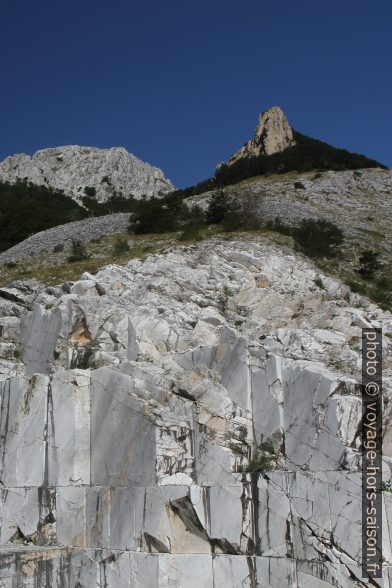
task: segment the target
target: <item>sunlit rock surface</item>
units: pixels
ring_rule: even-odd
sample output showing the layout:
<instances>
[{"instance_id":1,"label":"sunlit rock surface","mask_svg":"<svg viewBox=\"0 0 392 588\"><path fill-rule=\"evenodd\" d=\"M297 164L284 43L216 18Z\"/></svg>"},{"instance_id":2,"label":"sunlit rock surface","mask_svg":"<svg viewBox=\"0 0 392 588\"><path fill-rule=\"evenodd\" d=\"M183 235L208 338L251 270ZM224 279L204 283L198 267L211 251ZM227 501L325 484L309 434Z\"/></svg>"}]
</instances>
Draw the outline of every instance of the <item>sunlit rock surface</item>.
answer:
<instances>
[{"instance_id":1,"label":"sunlit rock surface","mask_svg":"<svg viewBox=\"0 0 392 588\"><path fill-rule=\"evenodd\" d=\"M285 114L280 107L276 106L260 114L257 126L253 137L238 151L228 160L227 165L232 164L243 158L252 157L256 157L260 155L271 155L275 153L283 151L289 147L293 146L295 143L292 129L287 119Z\"/></svg>"},{"instance_id":2,"label":"sunlit rock surface","mask_svg":"<svg viewBox=\"0 0 392 588\"><path fill-rule=\"evenodd\" d=\"M84 274L78 282L48 289L35 283L18 283L0 290L0 435L1 525L0 578L2 587L201 588L365 586L361 576L361 488L358 432L361 416L359 347L355 345L363 324L382 326L385 334L392 331L392 316L351 293L338 281L324 276L308 261L261 242L216 240L174 249L120 266L110 265L93 275ZM392 586L390 530L392 494L384 491L384 586ZM386 401L384 479L391 479L389 407ZM385 400L390 396L391 368L391 340L385 336ZM321 275L326 289L322 290L313 281Z\"/></svg>"},{"instance_id":3,"label":"sunlit rock surface","mask_svg":"<svg viewBox=\"0 0 392 588\"><path fill-rule=\"evenodd\" d=\"M115 193L128 197L132 194L137 198L143 195L153 196L173 190L173 186L160 169L142 161L122 147L115 147L108 149L71 145L39 150L33 155L19 154L10 156L0 163L0 180L12 183L19 181L27 181L37 185L43 185L61 191L79 201L85 194L85 188L95 188L95 197L98 202L105 202Z\"/></svg>"}]
</instances>

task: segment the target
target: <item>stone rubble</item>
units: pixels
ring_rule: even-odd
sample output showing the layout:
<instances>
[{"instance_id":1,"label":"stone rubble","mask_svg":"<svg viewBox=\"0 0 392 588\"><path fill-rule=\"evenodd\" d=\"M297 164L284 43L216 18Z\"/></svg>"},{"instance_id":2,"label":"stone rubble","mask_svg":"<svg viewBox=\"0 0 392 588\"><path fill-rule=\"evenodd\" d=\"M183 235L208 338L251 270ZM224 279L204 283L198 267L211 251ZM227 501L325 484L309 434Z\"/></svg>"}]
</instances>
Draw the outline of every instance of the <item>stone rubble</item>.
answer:
<instances>
[{"instance_id":1,"label":"stone rubble","mask_svg":"<svg viewBox=\"0 0 392 588\"><path fill-rule=\"evenodd\" d=\"M304 219L313 218L323 218L336 223L344 229L346 235L352 235L367 242L362 245L367 248L372 235L376 241L375 246L392 253L392 235L390 219L392 212L392 171L374 168L360 170L332 171L291 174L279 176L254 178L223 189L227 197L243 198L255 196L259 198L260 217L267 222L273 222L278 218L287 225L296 226ZM205 210L213 192L207 192L202 195L188 198L187 203L192 204L197 203Z\"/></svg>"},{"instance_id":2,"label":"stone rubble","mask_svg":"<svg viewBox=\"0 0 392 588\"><path fill-rule=\"evenodd\" d=\"M96 239L110 235L125 232L129 224L130 213L115 213L98 217L92 217L79 221L64 224L35 234L0 254L0 266L5 263L11 262L15 262L46 253L52 253L55 247L61 245L65 248L70 248L74 239L83 243L88 243Z\"/></svg>"},{"instance_id":3,"label":"stone rubble","mask_svg":"<svg viewBox=\"0 0 392 588\"><path fill-rule=\"evenodd\" d=\"M95 275L84 273L79 281L48 289L37 283L18 282L0 290L0 462L1 524L0 579L4 587L198 588L243 587L304 588L330 586L348 588L368 585L361 577L361 488L358 428L361 418L359 349L354 345L364 324L383 326L384 334L392 332L392 316L350 291L339 281L320 274L312 262L255 238L251 241L215 240L174 248L122 266L108 265ZM384 336L384 380L385 390L384 479L391 479L392 435L389 403L392 378L391 339ZM392 493L384 492L384 588L392 585L391 515ZM326 290L319 289L313 281L321 276Z\"/></svg>"}]
</instances>

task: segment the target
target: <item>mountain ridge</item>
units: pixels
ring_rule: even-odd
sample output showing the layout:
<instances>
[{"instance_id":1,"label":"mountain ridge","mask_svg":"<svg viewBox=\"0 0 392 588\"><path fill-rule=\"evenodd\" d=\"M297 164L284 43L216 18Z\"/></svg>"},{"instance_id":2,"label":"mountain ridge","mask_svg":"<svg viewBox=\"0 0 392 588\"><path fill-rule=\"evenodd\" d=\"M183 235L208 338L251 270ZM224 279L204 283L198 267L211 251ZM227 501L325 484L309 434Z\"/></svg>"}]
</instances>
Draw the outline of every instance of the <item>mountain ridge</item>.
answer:
<instances>
[{"instance_id":1,"label":"mountain ridge","mask_svg":"<svg viewBox=\"0 0 392 588\"><path fill-rule=\"evenodd\" d=\"M115 195L121 195L125 197L132 195L136 198L144 196L150 197L169 192L174 189L173 185L164 175L160 169L139 159L123 147L102 148L74 145L66 145L37 150L32 156L24 154L11 155L0 163L0 181L14 183L22 181L45 186L65 193L81 204L84 196L92 196L99 202L105 202Z\"/></svg>"}]
</instances>

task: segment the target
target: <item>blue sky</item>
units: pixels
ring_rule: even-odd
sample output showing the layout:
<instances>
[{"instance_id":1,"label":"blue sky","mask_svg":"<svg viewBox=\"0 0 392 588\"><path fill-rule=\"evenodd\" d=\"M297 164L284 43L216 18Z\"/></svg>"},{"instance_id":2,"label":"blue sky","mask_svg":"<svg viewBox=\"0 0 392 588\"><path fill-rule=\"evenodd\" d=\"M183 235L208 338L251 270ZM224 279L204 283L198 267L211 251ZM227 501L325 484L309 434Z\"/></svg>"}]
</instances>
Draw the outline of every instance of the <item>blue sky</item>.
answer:
<instances>
[{"instance_id":1,"label":"blue sky","mask_svg":"<svg viewBox=\"0 0 392 588\"><path fill-rule=\"evenodd\" d=\"M392 166L390 139L392 135L392 90L390 29L392 18L391 0L298 1L228 0L153 0L141 2L130 0L33 0L15 0L2 6L0 121L0 159L14 153L32 153L39 148L69 144L93 145L98 147L123 146L139 157L160 167L178 187L189 185L213 175L215 165L232 154L252 135L260 112L274 105L282 106L294 128L306 134L366 155Z\"/></svg>"}]
</instances>

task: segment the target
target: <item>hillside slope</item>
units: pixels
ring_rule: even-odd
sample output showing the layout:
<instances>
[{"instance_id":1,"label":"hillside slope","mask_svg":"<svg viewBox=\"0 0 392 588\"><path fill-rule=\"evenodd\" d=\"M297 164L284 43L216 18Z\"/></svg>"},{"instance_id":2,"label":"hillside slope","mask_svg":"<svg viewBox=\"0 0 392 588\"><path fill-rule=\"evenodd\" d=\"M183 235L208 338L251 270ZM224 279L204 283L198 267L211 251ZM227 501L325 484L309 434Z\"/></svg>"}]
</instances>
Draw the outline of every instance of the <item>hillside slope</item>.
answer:
<instances>
[{"instance_id":1,"label":"hillside slope","mask_svg":"<svg viewBox=\"0 0 392 588\"><path fill-rule=\"evenodd\" d=\"M185 202L189 205L196 204L205 210L215 193L223 193L225 200L235 199L238 203L253 198L258 210L259 227L254 227L255 232L261 234L271 242L280 242L292 248L296 245L292 239L276 232L276 219L289 226L298 226L302 219L319 218L334 222L344 231L344 242L337 257L333 259L320 259L316 262L322 270L331 275L338 277L387 308L392 308L392 281L389 268L392 264L392 231L389 220L392 215L392 171L369 168L369 170L297 174L293 173L266 177L256 177L223 189L188 198ZM132 251L121 259L121 263L158 241L161 247L169 241L176 241L181 235L180 228L170 234L132 236L126 233L128 215L124 213L74 223L33 236L0 255L0 284L8 283L14 279L37 278L52 284L59 280L75 279L83 271L95 271L113 258L114 234L118 232L118 238L129 242ZM377 252L382 267L372 280L363 280L358 273L359 261L362 252L368 250ZM88 247L90 258L81 264L68 264L70 239L79 239L87 243L102 236L100 245L92 243ZM224 234L224 229L218 225L202 228L201 235L207 238L215 234ZM56 245L64 245L64 252L52 252ZM105 241L106 226L108 235L113 235ZM4 264L16 264L16 267L8 267Z\"/></svg>"}]
</instances>

